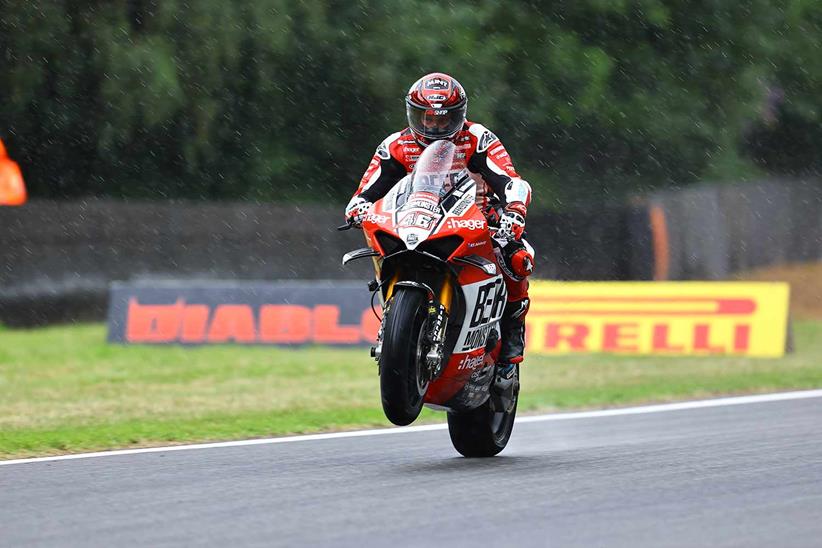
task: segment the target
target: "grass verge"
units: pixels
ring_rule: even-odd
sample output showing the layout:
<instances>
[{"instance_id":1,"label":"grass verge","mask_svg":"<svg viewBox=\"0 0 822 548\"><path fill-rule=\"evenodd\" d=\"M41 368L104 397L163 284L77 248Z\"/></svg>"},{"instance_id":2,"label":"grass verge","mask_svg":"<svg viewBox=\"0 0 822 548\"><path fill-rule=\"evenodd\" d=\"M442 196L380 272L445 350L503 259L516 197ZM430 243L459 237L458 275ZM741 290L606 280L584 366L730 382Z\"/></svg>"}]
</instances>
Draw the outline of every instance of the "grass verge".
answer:
<instances>
[{"instance_id":1,"label":"grass verge","mask_svg":"<svg viewBox=\"0 0 822 548\"><path fill-rule=\"evenodd\" d=\"M234 439L388 425L380 409L377 368L365 351L322 348L286 349L255 347L207 347L199 348L110 346L104 342L105 331L102 325L78 325L31 330L0 330L0 458L7 458L198 441ZM545 410L613 406L733 394L822 387L822 320L795 323L796 353L774 360L727 357L707 358L668 358L592 355L561 357L530 356L523 370L522 412ZM444 415L425 410L422 421L442 420Z\"/></svg>"}]
</instances>

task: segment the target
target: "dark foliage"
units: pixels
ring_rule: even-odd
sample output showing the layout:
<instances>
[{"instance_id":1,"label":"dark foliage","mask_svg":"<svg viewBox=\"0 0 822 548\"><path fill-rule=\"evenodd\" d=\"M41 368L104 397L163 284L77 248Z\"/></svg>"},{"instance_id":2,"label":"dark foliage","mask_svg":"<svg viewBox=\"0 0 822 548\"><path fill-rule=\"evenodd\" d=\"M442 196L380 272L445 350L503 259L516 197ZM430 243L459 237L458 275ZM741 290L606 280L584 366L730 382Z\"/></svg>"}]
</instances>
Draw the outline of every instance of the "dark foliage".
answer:
<instances>
[{"instance_id":1,"label":"dark foliage","mask_svg":"<svg viewBox=\"0 0 822 548\"><path fill-rule=\"evenodd\" d=\"M374 149L384 136L404 126L403 96L409 84L426 71L441 70L454 74L469 89L469 117L489 125L506 143L523 175L535 185L543 207L578 199L605 199L651 188L684 184L704 178L743 179L771 166L788 173L818 169L818 129L822 121L821 2L800 0L595 0L515 3L480 0L440 3L408 0L299 2L284 0L199 1L113 0L50 2L0 0L0 54L2 58L0 133L23 166L32 196L62 198L85 196L343 200L352 192ZM769 118L774 89L780 97L777 119ZM790 138L792 156L778 154Z\"/></svg>"}]
</instances>

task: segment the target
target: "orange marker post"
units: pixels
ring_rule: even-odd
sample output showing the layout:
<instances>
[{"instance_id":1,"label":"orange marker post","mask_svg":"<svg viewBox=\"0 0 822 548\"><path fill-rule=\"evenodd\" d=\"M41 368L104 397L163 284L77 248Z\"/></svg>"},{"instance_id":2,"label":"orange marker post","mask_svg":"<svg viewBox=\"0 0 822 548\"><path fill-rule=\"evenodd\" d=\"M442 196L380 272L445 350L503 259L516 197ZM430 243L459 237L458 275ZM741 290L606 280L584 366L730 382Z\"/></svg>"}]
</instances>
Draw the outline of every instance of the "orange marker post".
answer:
<instances>
[{"instance_id":1,"label":"orange marker post","mask_svg":"<svg viewBox=\"0 0 822 548\"><path fill-rule=\"evenodd\" d=\"M0 206L16 206L23 205L27 200L27 195L21 171L17 163L10 159L7 154L5 147L0 139Z\"/></svg>"}]
</instances>

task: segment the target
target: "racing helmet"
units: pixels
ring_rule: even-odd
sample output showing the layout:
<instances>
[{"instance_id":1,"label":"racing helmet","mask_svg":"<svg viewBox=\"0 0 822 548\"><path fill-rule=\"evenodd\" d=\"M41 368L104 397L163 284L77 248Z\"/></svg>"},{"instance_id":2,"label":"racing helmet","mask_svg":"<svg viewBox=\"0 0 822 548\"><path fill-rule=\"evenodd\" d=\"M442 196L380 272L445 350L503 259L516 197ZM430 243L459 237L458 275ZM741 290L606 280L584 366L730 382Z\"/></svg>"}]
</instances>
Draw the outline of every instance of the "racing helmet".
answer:
<instances>
[{"instance_id":1,"label":"racing helmet","mask_svg":"<svg viewBox=\"0 0 822 548\"><path fill-rule=\"evenodd\" d=\"M434 141L444 139L452 139L460 130L466 121L467 103L467 96L463 87L457 80L447 74L435 72L425 75L413 84L406 95L406 110L409 127L417 141L424 146Z\"/></svg>"}]
</instances>

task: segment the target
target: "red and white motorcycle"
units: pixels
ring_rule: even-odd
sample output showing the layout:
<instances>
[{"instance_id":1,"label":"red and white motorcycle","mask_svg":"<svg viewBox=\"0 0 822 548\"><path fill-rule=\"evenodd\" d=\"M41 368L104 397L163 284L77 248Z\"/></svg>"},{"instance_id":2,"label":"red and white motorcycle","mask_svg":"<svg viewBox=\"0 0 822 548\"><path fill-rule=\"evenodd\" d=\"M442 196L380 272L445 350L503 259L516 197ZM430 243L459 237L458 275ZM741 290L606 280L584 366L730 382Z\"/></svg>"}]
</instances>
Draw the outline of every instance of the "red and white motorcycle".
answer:
<instances>
[{"instance_id":1,"label":"red and white motorcycle","mask_svg":"<svg viewBox=\"0 0 822 548\"><path fill-rule=\"evenodd\" d=\"M349 252L343 258L343 264L359 258L372 257L378 274L370 289L381 294L384 315L372 356L378 361L382 403L387 418L396 425L408 425L417 418L423 405L447 412L450 436L455 449L466 457L489 457L501 452L510 438L516 412L519 387L518 379L501 392L494 386L494 365L500 349L499 324L508 296L492 241L493 230L476 204L476 182L452 167L457 147L448 141L435 141L421 154L412 173L372 206L362 225L369 247Z\"/></svg>"}]
</instances>

